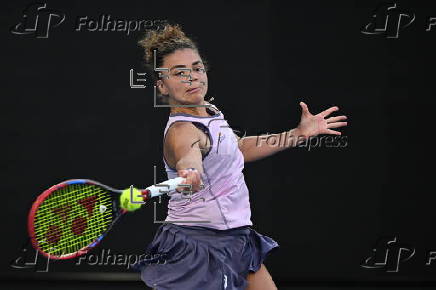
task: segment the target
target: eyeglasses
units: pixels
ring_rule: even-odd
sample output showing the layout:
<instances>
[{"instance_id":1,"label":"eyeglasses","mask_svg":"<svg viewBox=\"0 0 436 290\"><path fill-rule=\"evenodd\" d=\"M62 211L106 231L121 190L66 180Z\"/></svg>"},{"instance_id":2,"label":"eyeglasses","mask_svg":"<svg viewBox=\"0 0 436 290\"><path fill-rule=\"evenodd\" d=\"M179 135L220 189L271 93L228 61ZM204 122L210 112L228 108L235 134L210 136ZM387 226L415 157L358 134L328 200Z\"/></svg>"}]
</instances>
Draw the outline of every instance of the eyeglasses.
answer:
<instances>
[{"instance_id":1,"label":"eyeglasses","mask_svg":"<svg viewBox=\"0 0 436 290\"><path fill-rule=\"evenodd\" d=\"M179 79L183 82L191 82L192 78L192 74L191 76L192 71L194 71L202 75L206 73L206 69L203 67L198 67L193 69L187 68L176 68L169 74L163 74L160 70L159 74L159 78L165 78L169 79L170 77L173 78Z\"/></svg>"}]
</instances>

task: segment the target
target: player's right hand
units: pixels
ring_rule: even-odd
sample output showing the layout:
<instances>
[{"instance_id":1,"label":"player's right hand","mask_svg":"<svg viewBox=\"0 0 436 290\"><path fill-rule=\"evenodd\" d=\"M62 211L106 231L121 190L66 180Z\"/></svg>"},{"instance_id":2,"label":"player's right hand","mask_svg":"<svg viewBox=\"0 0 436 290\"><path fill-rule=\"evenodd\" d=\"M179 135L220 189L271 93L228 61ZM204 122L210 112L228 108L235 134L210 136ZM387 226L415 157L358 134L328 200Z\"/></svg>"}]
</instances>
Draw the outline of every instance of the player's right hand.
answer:
<instances>
[{"instance_id":1,"label":"player's right hand","mask_svg":"<svg viewBox=\"0 0 436 290\"><path fill-rule=\"evenodd\" d=\"M189 168L189 169L178 170L178 176L185 178L185 181L182 183L191 185L191 189L189 186L180 186L176 188L176 191L181 192L185 191L185 194L188 195L190 190L193 193L197 192L204 188L203 182L202 181L200 172L196 169Z\"/></svg>"}]
</instances>

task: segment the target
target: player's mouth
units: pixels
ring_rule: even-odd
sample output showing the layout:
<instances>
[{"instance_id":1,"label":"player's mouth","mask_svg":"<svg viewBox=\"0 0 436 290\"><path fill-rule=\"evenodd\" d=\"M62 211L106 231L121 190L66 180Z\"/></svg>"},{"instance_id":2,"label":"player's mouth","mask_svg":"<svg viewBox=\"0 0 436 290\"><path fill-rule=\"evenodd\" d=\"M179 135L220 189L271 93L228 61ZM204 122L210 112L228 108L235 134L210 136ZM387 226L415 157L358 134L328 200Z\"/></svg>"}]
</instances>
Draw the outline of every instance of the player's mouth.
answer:
<instances>
[{"instance_id":1,"label":"player's mouth","mask_svg":"<svg viewBox=\"0 0 436 290\"><path fill-rule=\"evenodd\" d=\"M187 90L187 93L195 93L200 91L201 89L201 87L193 87L195 88L191 88Z\"/></svg>"}]
</instances>

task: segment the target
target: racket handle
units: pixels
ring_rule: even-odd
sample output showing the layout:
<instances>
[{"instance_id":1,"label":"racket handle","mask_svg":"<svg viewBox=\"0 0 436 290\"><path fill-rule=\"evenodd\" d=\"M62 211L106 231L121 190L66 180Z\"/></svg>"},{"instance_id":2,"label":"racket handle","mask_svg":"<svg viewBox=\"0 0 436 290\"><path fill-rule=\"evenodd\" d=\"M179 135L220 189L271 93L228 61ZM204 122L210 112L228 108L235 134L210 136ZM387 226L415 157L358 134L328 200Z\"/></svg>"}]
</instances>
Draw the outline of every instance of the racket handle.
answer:
<instances>
[{"instance_id":1,"label":"racket handle","mask_svg":"<svg viewBox=\"0 0 436 290\"><path fill-rule=\"evenodd\" d=\"M182 185L185 180L185 178L181 177L175 177L177 178L170 179L166 181L160 183L156 185L153 185L148 187L143 191L147 191L149 192L148 197L151 197L150 198L162 195L175 190L181 183Z\"/></svg>"}]
</instances>

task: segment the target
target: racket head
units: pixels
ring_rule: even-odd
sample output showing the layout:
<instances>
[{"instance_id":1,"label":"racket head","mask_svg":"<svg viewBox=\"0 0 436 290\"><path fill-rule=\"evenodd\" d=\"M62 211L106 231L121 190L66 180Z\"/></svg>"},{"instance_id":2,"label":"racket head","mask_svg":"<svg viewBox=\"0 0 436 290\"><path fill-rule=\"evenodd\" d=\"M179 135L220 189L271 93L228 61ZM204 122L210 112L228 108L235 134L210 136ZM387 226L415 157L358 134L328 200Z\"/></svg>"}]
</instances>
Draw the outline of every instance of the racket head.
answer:
<instances>
[{"instance_id":1,"label":"racket head","mask_svg":"<svg viewBox=\"0 0 436 290\"><path fill-rule=\"evenodd\" d=\"M55 185L44 191L34 202L28 216L28 231L31 242L34 248L43 255L50 259L71 259L82 255L88 252L98 244L113 225L126 211L121 209L119 203L119 196L121 191L112 188L95 181L87 179L70 179Z\"/></svg>"}]
</instances>

